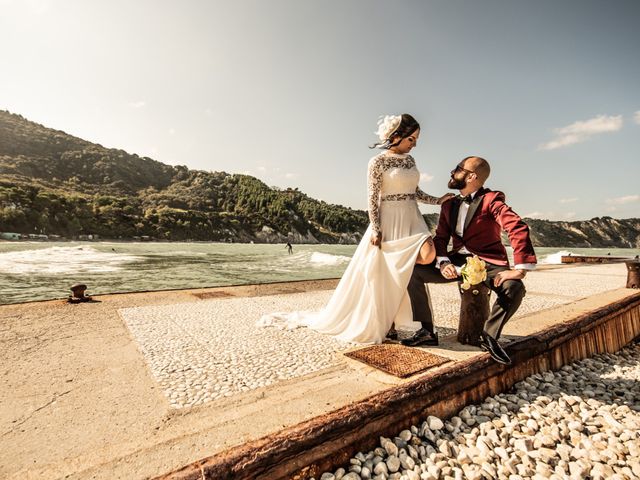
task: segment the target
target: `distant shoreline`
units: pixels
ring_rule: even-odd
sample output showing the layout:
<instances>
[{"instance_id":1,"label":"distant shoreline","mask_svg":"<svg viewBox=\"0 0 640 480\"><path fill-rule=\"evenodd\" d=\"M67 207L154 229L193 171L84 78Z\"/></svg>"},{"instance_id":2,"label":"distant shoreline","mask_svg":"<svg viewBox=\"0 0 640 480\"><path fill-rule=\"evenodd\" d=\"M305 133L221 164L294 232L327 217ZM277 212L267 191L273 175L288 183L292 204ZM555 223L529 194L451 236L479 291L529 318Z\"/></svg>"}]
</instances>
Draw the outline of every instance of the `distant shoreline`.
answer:
<instances>
[{"instance_id":1,"label":"distant shoreline","mask_svg":"<svg viewBox=\"0 0 640 480\"><path fill-rule=\"evenodd\" d=\"M103 238L90 240L86 239L29 239L11 240L0 238L0 243L40 243L44 244L51 243L70 243L74 242L95 243L137 243L146 244L150 243L154 244L159 243L164 244L171 243L180 244L178 243L199 244L214 244L229 245L233 244L240 245L253 245L286 244L288 241L268 242L243 242L239 241L230 242L210 240L166 240L158 239L148 240L126 239L111 239ZM301 243L289 240L292 245L340 245L337 243L324 243L320 242L314 243ZM351 244L343 243L342 245L358 245L355 243Z\"/></svg>"},{"instance_id":2,"label":"distant shoreline","mask_svg":"<svg viewBox=\"0 0 640 480\"><path fill-rule=\"evenodd\" d=\"M148 240L134 239L111 239L107 238L89 239L70 239L66 238L46 239L36 239L32 238L18 239L10 239L0 238L0 244L5 244L12 243L16 244L39 243L45 244L50 243L92 243L96 244L105 243L122 243L151 244L204 244L227 245L285 245L288 241L286 240L272 242L260 241L255 242L203 240L175 240L153 239ZM639 250L640 246L593 246L571 245L556 246L538 245L534 244L534 248L556 249L560 250L574 248L584 249L621 250ZM358 245L358 243L328 243L318 242L308 243L296 242L293 240L288 240L293 245ZM510 249L511 247L508 243L504 243L505 248Z\"/></svg>"}]
</instances>

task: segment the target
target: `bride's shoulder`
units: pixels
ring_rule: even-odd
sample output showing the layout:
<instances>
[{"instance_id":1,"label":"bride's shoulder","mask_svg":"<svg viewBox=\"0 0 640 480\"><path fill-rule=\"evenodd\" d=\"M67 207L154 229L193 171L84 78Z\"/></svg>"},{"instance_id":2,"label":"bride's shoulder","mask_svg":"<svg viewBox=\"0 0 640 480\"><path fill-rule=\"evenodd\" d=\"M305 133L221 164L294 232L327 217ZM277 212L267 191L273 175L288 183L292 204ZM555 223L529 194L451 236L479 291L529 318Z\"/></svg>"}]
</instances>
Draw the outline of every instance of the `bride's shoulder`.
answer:
<instances>
[{"instance_id":1,"label":"bride's shoulder","mask_svg":"<svg viewBox=\"0 0 640 480\"><path fill-rule=\"evenodd\" d=\"M386 158L387 158L386 152L380 152L372 157L369 161L369 166L373 166L381 164L384 160Z\"/></svg>"}]
</instances>

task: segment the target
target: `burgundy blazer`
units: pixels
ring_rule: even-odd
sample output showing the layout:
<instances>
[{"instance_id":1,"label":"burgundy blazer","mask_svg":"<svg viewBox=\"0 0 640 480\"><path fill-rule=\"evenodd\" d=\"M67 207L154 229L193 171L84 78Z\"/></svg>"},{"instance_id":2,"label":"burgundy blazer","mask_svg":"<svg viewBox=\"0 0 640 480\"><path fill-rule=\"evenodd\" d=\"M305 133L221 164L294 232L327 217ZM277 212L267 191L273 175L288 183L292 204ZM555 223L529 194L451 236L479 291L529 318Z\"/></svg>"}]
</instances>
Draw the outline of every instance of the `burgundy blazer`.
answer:
<instances>
[{"instance_id":1,"label":"burgundy blazer","mask_svg":"<svg viewBox=\"0 0 640 480\"><path fill-rule=\"evenodd\" d=\"M437 256L448 256L458 251L464 246L471 253L490 263L505 266L509 265L507 254L501 240L501 230L506 231L513 249L515 264L538 263L531 241L528 225L505 203L505 196L503 192L481 188L469 206L462 237L458 236L455 232L460 203L459 199L455 197L442 204L441 211L434 241ZM447 251L450 238L452 241L452 251Z\"/></svg>"}]
</instances>

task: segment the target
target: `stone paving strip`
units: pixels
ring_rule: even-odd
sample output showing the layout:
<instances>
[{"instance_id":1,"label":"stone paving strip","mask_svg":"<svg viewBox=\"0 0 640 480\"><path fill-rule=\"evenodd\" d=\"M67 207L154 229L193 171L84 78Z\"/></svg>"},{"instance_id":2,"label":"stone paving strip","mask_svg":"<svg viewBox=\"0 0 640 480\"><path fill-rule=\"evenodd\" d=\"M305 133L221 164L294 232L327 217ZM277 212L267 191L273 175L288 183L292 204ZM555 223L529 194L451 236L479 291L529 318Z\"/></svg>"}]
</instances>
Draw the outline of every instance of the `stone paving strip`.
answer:
<instances>
[{"instance_id":1,"label":"stone paving strip","mask_svg":"<svg viewBox=\"0 0 640 480\"><path fill-rule=\"evenodd\" d=\"M190 407L298 377L340 364L345 361L340 353L355 346L307 329L281 330L274 328L256 328L255 323L263 314L276 311L319 310L330 298L332 291L310 292L254 297L210 299L171 305L130 308L119 311L142 351L156 381L161 385L172 408ZM529 273L525 282L528 293L512 322L526 314L550 308L601 292L621 287L620 271L625 265L602 265L590 268L591 276L585 276L585 267L575 267ZM459 299L455 284L430 285L437 328L441 334L455 333L458 319Z\"/></svg>"},{"instance_id":2,"label":"stone paving strip","mask_svg":"<svg viewBox=\"0 0 640 480\"><path fill-rule=\"evenodd\" d=\"M640 345L635 343L614 354L605 354L564 366L558 371L532 375L514 386L512 391L487 398L481 405L469 405L447 421L431 416L420 425L401 432L393 439L381 437L379 446L368 453L358 452L349 465L321 475L319 480L417 480L500 479L517 480L606 479L623 480L640 478Z\"/></svg>"},{"instance_id":3,"label":"stone paving strip","mask_svg":"<svg viewBox=\"0 0 640 480\"><path fill-rule=\"evenodd\" d=\"M173 408L194 406L212 400L272 384L279 381L301 376L331 366L335 363L336 353L348 348L348 344L307 329L283 331L273 328L255 328L255 322L264 313L283 308L299 309L303 306L313 309L323 306L331 292L321 291L277 296L220 299L173 305L126 309L120 312L140 346L155 378L163 388Z\"/></svg>"}]
</instances>

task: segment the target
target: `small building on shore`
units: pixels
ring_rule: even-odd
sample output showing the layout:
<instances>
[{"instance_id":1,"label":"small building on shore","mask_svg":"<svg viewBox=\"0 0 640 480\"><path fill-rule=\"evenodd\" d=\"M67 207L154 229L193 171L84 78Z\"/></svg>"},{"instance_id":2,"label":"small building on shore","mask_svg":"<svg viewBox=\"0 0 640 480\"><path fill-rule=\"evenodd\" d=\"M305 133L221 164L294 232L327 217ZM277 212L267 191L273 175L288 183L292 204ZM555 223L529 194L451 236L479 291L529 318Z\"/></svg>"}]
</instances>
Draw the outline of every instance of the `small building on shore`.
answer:
<instances>
[{"instance_id":1,"label":"small building on shore","mask_svg":"<svg viewBox=\"0 0 640 480\"><path fill-rule=\"evenodd\" d=\"M0 232L0 239L7 240L20 240L21 238L21 234L17 233L9 232Z\"/></svg>"},{"instance_id":2,"label":"small building on shore","mask_svg":"<svg viewBox=\"0 0 640 480\"><path fill-rule=\"evenodd\" d=\"M48 235L44 234L28 234L28 238L31 240L40 240L38 241L48 240Z\"/></svg>"}]
</instances>

